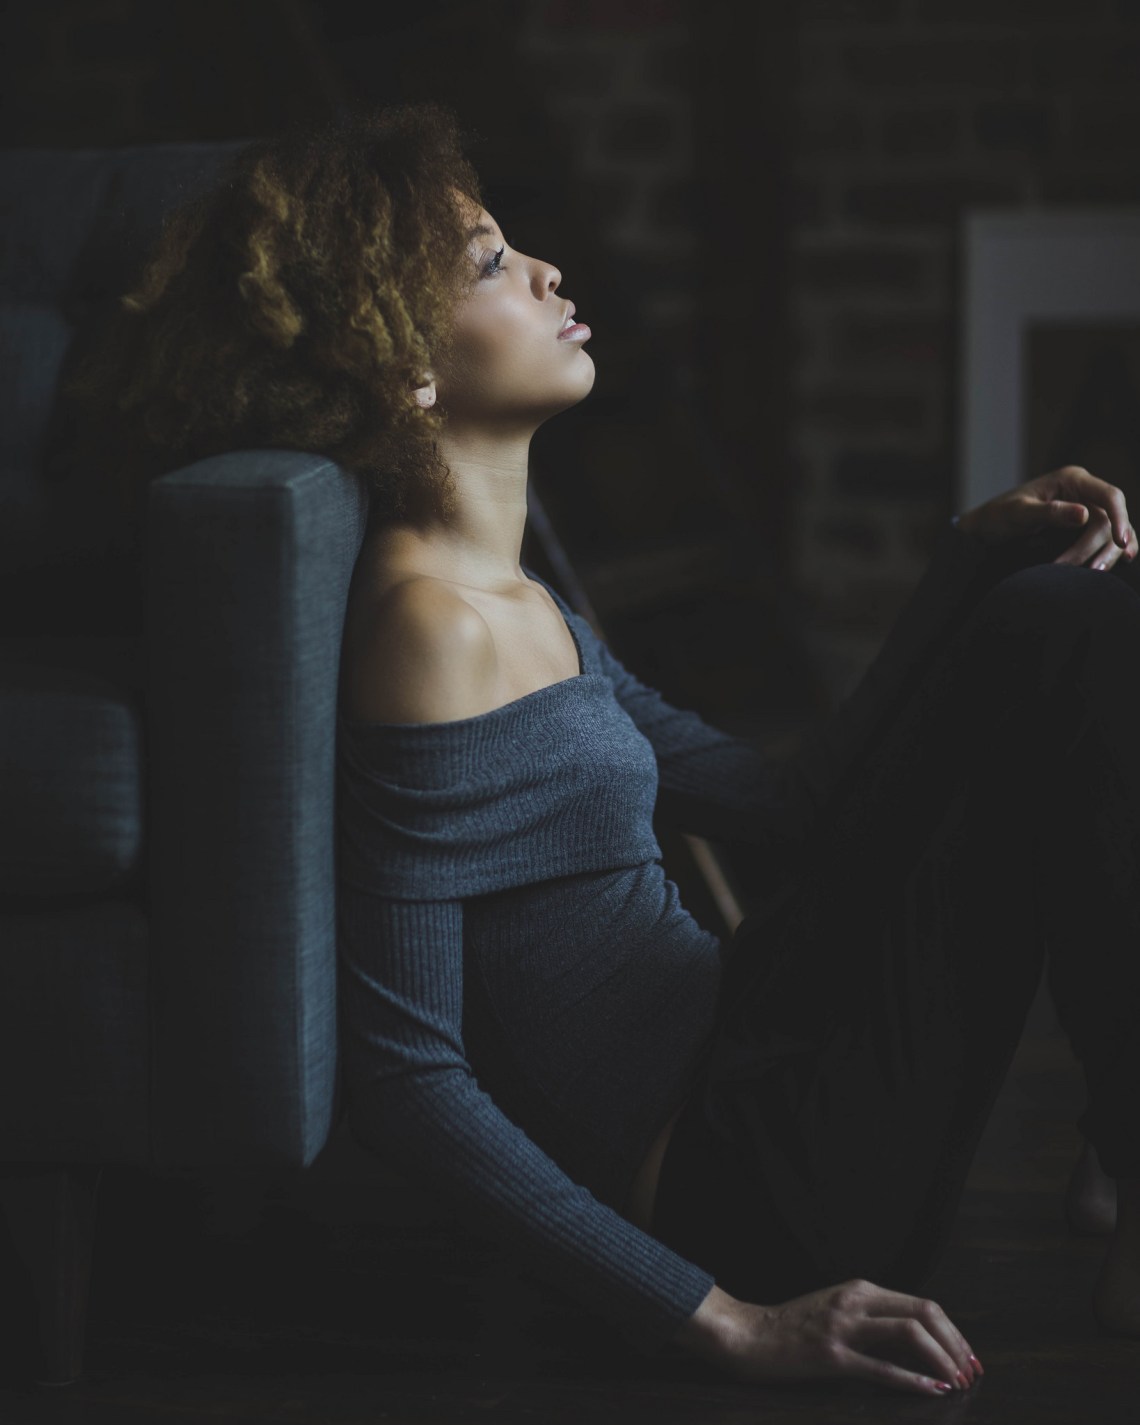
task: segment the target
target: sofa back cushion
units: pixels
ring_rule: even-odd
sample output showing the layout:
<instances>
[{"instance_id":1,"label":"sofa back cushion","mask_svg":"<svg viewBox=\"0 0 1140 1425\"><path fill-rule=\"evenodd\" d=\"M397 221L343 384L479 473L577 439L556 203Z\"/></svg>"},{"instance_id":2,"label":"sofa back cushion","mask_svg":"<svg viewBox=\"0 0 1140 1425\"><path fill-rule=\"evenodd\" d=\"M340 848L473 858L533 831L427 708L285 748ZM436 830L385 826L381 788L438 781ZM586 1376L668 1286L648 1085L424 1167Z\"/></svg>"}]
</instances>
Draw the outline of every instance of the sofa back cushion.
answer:
<instances>
[{"instance_id":1,"label":"sofa back cushion","mask_svg":"<svg viewBox=\"0 0 1140 1425\"><path fill-rule=\"evenodd\" d=\"M13 149L0 152L0 633L133 632L141 628L139 564L96 472L51 473L52 434L68 416L58 388L66 357L92 339L102 317L134 282L158 235L166 212L216 179L223 163L250 140L217 143L148 145L108 149Z\"/></svg>"}]
</instances>

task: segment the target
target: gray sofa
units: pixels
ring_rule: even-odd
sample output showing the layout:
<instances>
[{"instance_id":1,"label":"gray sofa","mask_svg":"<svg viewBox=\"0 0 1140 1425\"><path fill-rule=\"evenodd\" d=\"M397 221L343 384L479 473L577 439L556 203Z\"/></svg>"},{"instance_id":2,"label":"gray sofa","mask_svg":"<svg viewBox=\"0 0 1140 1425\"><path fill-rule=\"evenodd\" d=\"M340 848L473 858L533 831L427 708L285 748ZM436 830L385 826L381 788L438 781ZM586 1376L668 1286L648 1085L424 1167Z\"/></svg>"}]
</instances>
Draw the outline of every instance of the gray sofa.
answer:
<instances>
[{"instance_id":1,"label":"gray sofa","mask_svg":"<svg viewBox=\"0 0 1140 1425\"><path fill-rule=\"evenodd\" d=\"M65 355L130 280L168 205L215 173L231 143L66 151L13 149L0 154L3 402L0 507L0 1182L11 1237L36 1287L43 1380L62 1384L80 1375L96 1193L103 1166L306 1168L322 1150L340 1113L337 1053L333 796L338 659L349 581L365 528L368 504L358 480L325 458L287 450L246 451L208 459L161 477L149 487L141 560L93 485L43 475Z\"/></svg>"}]
</instances>

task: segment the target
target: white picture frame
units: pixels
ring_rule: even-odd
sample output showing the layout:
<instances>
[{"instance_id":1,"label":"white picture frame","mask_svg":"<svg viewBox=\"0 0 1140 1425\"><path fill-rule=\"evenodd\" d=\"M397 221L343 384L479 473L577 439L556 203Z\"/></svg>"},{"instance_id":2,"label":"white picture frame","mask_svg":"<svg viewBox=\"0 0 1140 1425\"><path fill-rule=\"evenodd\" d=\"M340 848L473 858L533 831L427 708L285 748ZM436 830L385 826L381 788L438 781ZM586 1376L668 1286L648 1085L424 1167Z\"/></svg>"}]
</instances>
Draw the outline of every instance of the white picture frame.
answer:
<instances>
[{"instance_id":1,"label":"white picture frame","mask_svg":"<svg viewBox=\"0 0 1140 1425\"><path fill-rule=\"evenodd\" d=\"M1140 320L1140 207L1099 207L1067 211L991 210L964 214L960 232L960 283L962 319L959 344L960 438L954 512L961 513L1011 488L1022 480L1023 415L1027 392L1026 330L1033 321L1137 324Z\"/></svg>"}]
</instances>

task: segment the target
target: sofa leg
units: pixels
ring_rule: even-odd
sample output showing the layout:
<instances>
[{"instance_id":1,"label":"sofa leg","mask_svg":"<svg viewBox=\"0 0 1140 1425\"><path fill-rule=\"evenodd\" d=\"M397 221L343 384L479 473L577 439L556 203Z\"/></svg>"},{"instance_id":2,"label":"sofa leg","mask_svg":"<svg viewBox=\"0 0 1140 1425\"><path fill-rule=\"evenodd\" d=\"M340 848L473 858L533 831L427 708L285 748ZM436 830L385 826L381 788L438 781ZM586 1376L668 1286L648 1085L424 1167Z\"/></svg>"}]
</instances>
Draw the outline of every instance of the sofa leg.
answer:
<instances>
[{"instance_id":1,"label":"sofa leg","mask_svg":"<svg viewBox=\"0 0 1140 1425\"><path fill-rule=\"evenodd\" d=\"M101 1165L34 1166L0 1166L0 1190L14 1247L29 1273L36 1301L41 1358L36 1383L42 1385L68 1385L81 1378L94 1229L96 1196L103 1169Z\"/></svg>"}]
</instances>

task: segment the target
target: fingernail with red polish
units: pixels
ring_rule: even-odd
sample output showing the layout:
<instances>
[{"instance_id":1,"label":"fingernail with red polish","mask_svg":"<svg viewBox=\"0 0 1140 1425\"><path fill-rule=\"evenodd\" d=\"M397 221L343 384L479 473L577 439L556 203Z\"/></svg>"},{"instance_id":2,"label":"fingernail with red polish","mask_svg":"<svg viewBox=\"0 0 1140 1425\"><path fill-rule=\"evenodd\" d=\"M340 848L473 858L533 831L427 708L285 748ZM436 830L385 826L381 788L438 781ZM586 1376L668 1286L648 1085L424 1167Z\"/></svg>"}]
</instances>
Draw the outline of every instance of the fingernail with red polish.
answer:
<instances>
[{"instance_id":1,"label":"fingernail with red polish","mask_svg":"<svg viewBox=\"0 0 1140 1425\"><path fill-rule=\"evenodd\" d=\"M979 1359L975 1355L971 1354L969 1357L970 1362L979 1373L984 1375L984 1369Z\"/></svg>"}]
</instances>

